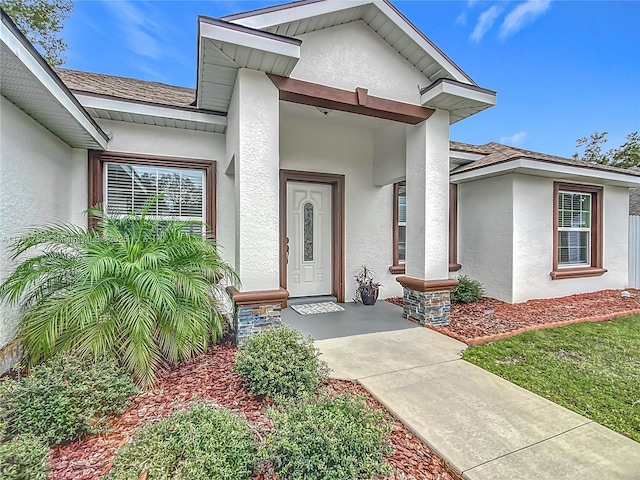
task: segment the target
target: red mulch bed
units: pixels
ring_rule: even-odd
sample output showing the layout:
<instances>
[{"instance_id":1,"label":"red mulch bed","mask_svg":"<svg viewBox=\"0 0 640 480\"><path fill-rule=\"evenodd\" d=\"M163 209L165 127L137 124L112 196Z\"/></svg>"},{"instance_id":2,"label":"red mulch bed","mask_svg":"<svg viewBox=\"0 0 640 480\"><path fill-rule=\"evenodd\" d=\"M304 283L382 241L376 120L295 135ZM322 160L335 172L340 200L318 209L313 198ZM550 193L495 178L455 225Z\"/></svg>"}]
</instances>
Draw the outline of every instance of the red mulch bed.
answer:
<instances>
[{"instance_id":1,"label":"red mulch bed","mask_svg":"<svg viewBox=\"0 0 640 480\"><path fill-rule=\"evenodd\" d=\"M83 480L98 479L109 471L118 448L128 442L136 429L186 407L197 400L205 400L229 409L245 417L260 437L272 427L264 413L270 404L268 400L258 398L247 391L239 375L233 373L235 347L226 344L215 346L207 353L172 369L163 376L155 388L133 397L129 406L124 412L113 420L111 427L107 433L87 437L82 440L51 449L49 463L51 471L49 478L57 480ZM397 470L393 479L437 480L461 480L460 476L448 469L443 460L436 455L400 422L394 419L392 441L395 453L387 457L388 462ZM366 397L369 402L383 409L359 384L344 381L330 380L328 386L331 392L351 391ZM257 473L252 478L262 480L277 478L271 473ZM265 465L263 471L269 472L269 466Z\"/></svg>"},{"instance_id":2,"label":"red mulch bed","mask_svg":"<svg viewBox=\"0 0 640 480\"><path fill-rule=\"evenodd\" d=\"M483 298L479 302L470 304L451 304L451 323L445 326L429 327L444 334L466 341L485 336L508 332L533 325L550 324L584 318L608 315L616 313L640 309L640 291L631 289L632 298L623 298L620 290L607 290L556 298L531 300L521 303L511 304L490 298ZM397 305L402 305L402 298L397 297L387 300Z\"/></svg>"}]
</instances>

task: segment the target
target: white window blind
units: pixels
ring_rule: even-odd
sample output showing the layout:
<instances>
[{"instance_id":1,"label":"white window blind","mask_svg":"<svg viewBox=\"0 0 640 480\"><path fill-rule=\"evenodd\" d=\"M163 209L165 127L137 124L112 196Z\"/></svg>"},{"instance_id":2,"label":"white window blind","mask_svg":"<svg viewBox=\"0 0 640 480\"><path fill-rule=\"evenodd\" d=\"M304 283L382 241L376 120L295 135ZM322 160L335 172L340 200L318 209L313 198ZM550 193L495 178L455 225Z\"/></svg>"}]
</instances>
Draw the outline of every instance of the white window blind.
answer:
<instances>
[{"instance_id":1,"label":"white window blind","mask_svg":"<svg viewBox=\"0 0 640 480\"><path fill-rule=\"evenodd\" d=\"M558 195L558 265L563 266L589 265L591 261L591 226L592 222L591 213L592 196L588 193L560 191Z\"/></svg>"},{"instance_id":2,"label":"white window blind","mask_svg":"<svg viewBox=\"0 0 640 480\"><path fill-rule=\"evenodd\" d=\"M163 198L158 199L148 212L148 218L156 220L173 220L202 222L202 229L198 226L195 230L203 230L206 217L205 196L204 192L205 184L205 172L201 170L116 163L106 163L105 188L105 211L111 215L125 215L129 213L141 213L147 203L157 195L162 194Z\"/></svg>"}]
</instances>

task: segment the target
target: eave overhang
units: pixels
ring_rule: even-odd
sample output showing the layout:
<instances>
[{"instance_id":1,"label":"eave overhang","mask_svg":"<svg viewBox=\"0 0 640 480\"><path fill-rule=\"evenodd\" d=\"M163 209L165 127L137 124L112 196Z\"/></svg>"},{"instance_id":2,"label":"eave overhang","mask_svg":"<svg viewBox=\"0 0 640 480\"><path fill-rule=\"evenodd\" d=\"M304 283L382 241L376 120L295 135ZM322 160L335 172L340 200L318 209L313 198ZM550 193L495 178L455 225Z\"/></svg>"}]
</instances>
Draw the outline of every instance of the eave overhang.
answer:
<instances>
[{"instance_id":1,"label":"eave overhang","mask_svg":"<svg viewBox=\"0 0 640 480\"><path fill-rule=\"evenodd\" d=\"M227 112L235 83L238 68L247 68L287 77L292 71L300 57L300 46L302 41L208 17L200 16L198 20L198 65L197 98L196 104L199 109Z\"/></svg>"},{"instance_id":2,"label":"eave overhang","mask_svg":"<svg viewBox=\"0 0 640 480\"><path fill-rule=\"evenodd\" d=\"M212 113L195 109L173 107L132 100L125 100L108 96L76 91L75 95L84 108L95 118L133 123L216 133L226 133L227 119L225 115Z\"/></svg>"},{"instance_id":3,"label":"eave overhang","mask_svg":"<svg viewBox=\"0 0 640 480\"><path fill-rule=\"evenodd\" d=\"M437 109L448 110L450 113L450 123L453 124L459 121L493 106L496 104L496 92L473 85L470 85L448 79L441 79L421 90L421 103L425 106Z\"/></svg>"},{"instance_id":4,"label":"eave overhang","mask_svg":"<svg viewBox=\"0 0 640 480\"><path fill-rule=\"evenodd\" d=\"M0 9L1 18L0 31L1 44L0 53L0 93L6 98L63 141L73 148L106 149L108 137L41 56L18 29L6 13Z\"/></svg>"},{"instance_id":5,"label":"eave overhang","mask_svg":"<svg viewBox=\"0 0 640 480\"><path fill-rule=\"evenodd\" d=\"M581 167L525 158L520 158L485 166L459 173L451 173L450 182L457 184L509 174L521 174L552 178L556 180L563 180L578 183L585 183L632 188L640 186L640 176L609 171L586 166Z\"/></svg>"}]
</instances>

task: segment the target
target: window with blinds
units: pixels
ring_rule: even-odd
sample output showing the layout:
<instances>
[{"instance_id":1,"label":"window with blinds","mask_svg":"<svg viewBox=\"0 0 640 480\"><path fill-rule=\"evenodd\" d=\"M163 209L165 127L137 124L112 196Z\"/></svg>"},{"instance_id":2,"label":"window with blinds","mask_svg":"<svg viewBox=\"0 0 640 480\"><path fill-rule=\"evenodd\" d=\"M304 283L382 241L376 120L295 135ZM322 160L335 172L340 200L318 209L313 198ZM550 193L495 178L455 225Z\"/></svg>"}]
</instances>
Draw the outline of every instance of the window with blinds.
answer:
<instances>
[{"instance_id":1,"label":"window with blinds","mask_svg":"<svg viewBox=\"0 0 640 480\"><path fill-rule=\"evenodd\" d=\"M141 213L148 202L158 195L162 195L151 208L148 213L148 217L157 221L176 220L202 223L189 228L192 233L204 231L206 219L205 196L205 174L203 170L106 162L105 167L105 211L111 215L125 215L129 213Z\"/></svg>"},{"instance_id":2,"label":"window with blinds","mask_svg":"<svg viewBox=\"0 0 640 480\"><path fill-rule=\"evenodd\" d=\"M562 266L575 265L590 265L591 261L591 218L592 198L591 193L560 191L558 195L558 265Z\"/></svg>"}]
</instances>

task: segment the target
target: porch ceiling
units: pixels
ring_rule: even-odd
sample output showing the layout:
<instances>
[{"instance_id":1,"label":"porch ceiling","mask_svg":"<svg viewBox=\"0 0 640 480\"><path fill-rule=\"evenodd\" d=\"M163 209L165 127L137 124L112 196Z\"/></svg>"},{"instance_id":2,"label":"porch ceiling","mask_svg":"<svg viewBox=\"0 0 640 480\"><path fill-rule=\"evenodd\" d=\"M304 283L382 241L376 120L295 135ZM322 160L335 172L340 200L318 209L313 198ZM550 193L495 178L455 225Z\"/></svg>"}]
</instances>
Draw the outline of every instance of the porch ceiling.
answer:
<instances>
[{"instance_id":1,"label":"porch ceiling","mask_svg":"<svg viewBox=\"0 0 640 480\"><path fill-rule=\"evenodd\" d=\"M237 24L289 37L296 37L302 34L356 21L362 20L431 82L444 78L452 79L467 84L475 85L472 79L466 74L401 13L386 0L315 1L303 1L227 16L224 20Z\"/></svg>"},{"instance_id":2,"label":"porch ceiling","mask_svg":"<svg viewBox=\"0 0 640 480\"><path fill-rule=\"evenodd\" d=\"M220 112L227 112L235 83L238 68L248 68L284 76L289 76L300 57L300 47L301 41L207 17L200 16L199 21L199 47L197 104L198 108Z\"/></svg>"}]
</instances>

